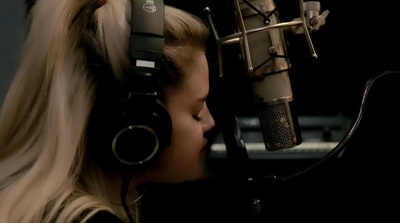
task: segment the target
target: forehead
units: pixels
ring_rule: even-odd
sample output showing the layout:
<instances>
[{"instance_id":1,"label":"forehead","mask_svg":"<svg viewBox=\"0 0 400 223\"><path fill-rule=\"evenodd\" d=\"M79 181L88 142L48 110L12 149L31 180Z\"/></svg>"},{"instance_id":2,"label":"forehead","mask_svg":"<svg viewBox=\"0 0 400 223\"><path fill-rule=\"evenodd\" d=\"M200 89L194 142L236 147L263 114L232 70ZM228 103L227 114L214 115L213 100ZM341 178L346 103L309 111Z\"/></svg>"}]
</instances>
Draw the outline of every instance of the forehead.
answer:
<instances>
[{"instance_id":1,"label":"forehead","mask_svg":"<svg viewBox=\"0 0 400 223\"><path fill-rule=\"evenodd\" d=\"M184 69L187 76L184 86L185 89L192 92L194 94L206 95L208 93L209 89L209 78L208 63L206 57L204 53L200 53L195 55L191 63Z\"/></svg>"},{"instance_id":2,"label":"forehead","mask_svg":"<svg viewBox=\"0 0 400 223\"><path fill-rule=\"evenodd\" d=\"M184 77L178 86L170 85L164 85L164 100L169 103L173 100L177 100L183 103L187 99L198 99L203 98L207 96L209 91L209 76L208 63L204 52L193 54L189 63L182 65L183 69L182 70Z\"/></svg>"}]
</instances>

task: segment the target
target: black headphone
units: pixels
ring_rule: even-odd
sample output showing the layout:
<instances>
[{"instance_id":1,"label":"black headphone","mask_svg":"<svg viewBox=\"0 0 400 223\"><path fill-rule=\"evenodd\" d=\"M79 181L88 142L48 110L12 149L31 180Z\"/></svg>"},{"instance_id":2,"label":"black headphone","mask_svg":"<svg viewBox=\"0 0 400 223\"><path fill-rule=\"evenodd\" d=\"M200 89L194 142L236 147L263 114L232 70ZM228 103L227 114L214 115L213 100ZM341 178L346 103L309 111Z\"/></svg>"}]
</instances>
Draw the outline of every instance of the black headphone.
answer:
<instances>
[{"instance_id":1,"label":"black headphone","mask_svg":"<svg viewBox=\"0 0 400 223\"><path fill-rule=\"evenodd\" d=\"M170 144L170 140L172 128L170 115L158 97L159 87L159 78L162 60L164 45L164 21L165 17L163 0L132 0L132 11L130 43L129 53L131 64L131 69L126 78L127 82L127 93L121 101L119 109L120 115L117 125L117 130L112 140L111 147L113 156L123 165L132 166L142 165L147 163L159 155L163 148Z\"/></svg>"},{"instance_id":2,"label":"black headphone","mask_svg":"<svg viewBox=\"0 0 400 223\"><path fill-rule=\"evenodd\" d=\"M171 117L159 98L160 83L160 73L165 71L162 67L162 62L164 43L164 7L163 0L132 0L132 9L131 29L129 54L131 63L130 71L126 73L123 83L108 79L99 81L97 98L91 116L88 133L88 142L91 153L98 158L102 165L109 169L122 168L126 169L145 166L156 158L166 146L170 145L172 126ZM108 72L102 67L99 72ZM111 75L102 75L108 77ZM97 148L101 148L100 152Z\"/></svg>"}]
</instances>

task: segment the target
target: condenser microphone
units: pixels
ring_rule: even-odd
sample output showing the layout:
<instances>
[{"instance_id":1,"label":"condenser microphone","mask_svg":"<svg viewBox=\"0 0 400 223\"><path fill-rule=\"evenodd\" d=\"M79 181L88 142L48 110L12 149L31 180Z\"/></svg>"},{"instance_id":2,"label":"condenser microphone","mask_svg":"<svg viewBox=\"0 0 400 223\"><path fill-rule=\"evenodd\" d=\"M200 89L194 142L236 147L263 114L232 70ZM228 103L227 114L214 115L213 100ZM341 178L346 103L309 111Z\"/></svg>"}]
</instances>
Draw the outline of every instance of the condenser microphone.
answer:
<instances>
[{"instance_id":1,"label":"condenser microphone","mask_svg":"<svg viewBox=\"0 0 400 223\"><path fill-rule=\"evenodd\" d=\"M243 38L240 39L241 50L247 69L248 75L251 80L254 98L255 107L259 118L262 134L266 149L270 151L295 147L301 143L302 139L297 116L295 112L294 98L289 77L290 62L286 56L286 46L282 29L278 28L264 29L279 24L279 19L274 2L271 0L244 0L240 1L236 1L236 15L238 28L243 34Z\"/></svg>"},{"instance_id":2,"label":"condenser microphone","mask_svg":"<svg viewBox=\"0 0 400 223\"><path fill-rule=\"evenodd\" d=\"M241 50L241 57L244 61L248 76L251 80L255 106L259 117L259 121L266 150L273 151L281 149L292 148L302 143L301 133L295 106L294 98L289 77L290 62L286 53L287 50L283 32L284 30L293 32L295 34L304 34L311 53L312 58L317 59L318 57L313 46L309 33L315 31L319 30L320 26L325 25L325 19L330 12L326 10L320 14L320 3L316 1L307 1L299 0L300 17L288 22L281 22L276 6L273 0L233 0L235 7L235 14L237 29L235 33L220 38L212 21L210 9L205 7L211 27L216 39L219 58L219 69L220 77L224 77L222 46L239 43Z\"/></svg>"}]
</instances>

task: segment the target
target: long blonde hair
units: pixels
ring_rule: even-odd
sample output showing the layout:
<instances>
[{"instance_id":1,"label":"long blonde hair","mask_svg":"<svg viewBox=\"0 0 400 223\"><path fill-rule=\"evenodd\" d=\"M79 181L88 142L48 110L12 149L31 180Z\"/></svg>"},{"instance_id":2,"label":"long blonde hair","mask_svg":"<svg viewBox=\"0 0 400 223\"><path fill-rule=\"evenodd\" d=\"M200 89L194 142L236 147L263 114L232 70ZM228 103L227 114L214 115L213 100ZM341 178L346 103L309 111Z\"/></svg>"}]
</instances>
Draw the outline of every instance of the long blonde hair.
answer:
<instances>
[{"instance_id":1,"label":"long blonde hair","mask_svg":"<svg viewBox=\"0 0 400 223\"><path fill-rule=\"evenodd\" d=\"M96 96L96 86L93 75L87 68L88 57L87 48L94 49L111 68L116 78L120 79L129 68L128 43L130 32L130 0L109 0L105 5L99 5L97 0L37 0L29 17L29 29L20 65L3 105L0 116L0 222L71 222L81 217L82 223L100 210L107 210L127 222L127 216L121 206L113 203L106 187L107 179L102 170L92 162L86 162L86 131L89 118ZM165 35L165 45L164 52L166 59L174 66L169 75L181 75L184 64L191 59L192 52L200 50L205 51L208 30L202 22L193 16L175 8L166 6ZM174 82L181 77L167 77L165 83ZM132 212L138 211L136 204L131 206ZM136 215L137 222L140 215Z\"/></svg>"}]
</instances>

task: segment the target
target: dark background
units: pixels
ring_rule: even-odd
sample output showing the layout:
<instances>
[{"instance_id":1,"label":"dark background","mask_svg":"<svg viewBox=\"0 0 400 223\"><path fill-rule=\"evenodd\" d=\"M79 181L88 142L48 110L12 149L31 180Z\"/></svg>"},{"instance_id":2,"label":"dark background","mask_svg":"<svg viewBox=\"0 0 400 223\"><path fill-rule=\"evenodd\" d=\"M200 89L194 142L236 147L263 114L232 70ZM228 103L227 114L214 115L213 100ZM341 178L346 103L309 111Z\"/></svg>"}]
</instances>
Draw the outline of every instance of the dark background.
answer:
<instances>
[{"instance_id":1,"label":"dark background","mask_svg":"<svg viewBox=\"0 0 400 223\"><path fill-rule=\"evenodd\" d=\"M381 220L396 218L394 207L386 202L399 199L398 184L398 141L400 121L398 115L398 85L400 81L398 73L379 82L370 94L362 122L346 147L346 151L338 158L328 161L309 173L287 181L278 183L258 182L257 186L251 186L240 180L240 172L236 172L240 167L227 161L218 160L213 163L213 168L230 170L227 177L177 185L152 185L152 193L144 197L145 219L149 222L157 222L167 219L178 222L256 222L305 220L316 221L353 219L359 221L377 218ZM359 113L365 86L369 79L389 70L399 70L400 48L398 26L398 12L393 1L386 0L377 2L355 1L335 1L321 0L321 9L330 11L325 24L316 32L310 35L319 58L315 61L306 57L291 59L292 68L290 72L291 82L299 116L347 116L354 121ZM166 3L188 10L207 21L203 9L208 6L214 14L213 19L220 37L232 34L235 27L233 20L233 1L193 1L165 0ZM235 60L235 55L223 55L232 59L224 74L231 77L231 88L225 99L238 116L253 114L249 96L248 87L244 78L243 65ZM319 161L317 160L251 160L250 169L257 174L295 174L313 165ZM284 23L300 16L297 0L275 0ZM288 52L294 55L305 55L309 52L304 35L287 35ZM255 220L249 210L249 196L253 193L261 199L262 209L259 221ZM211 37L208 52L211 79L218 74L215 46Z\"/></svg>"},{"instance_id":2,"label":"dark background","mask_svg":"<svg viewBox=\"0 0 400 223\"><path fill-rule=\"evenodd\" d=\"M232 171L226 176L212 177L203 181L171 185L165 184L152 184L142 199L143 209L143 222L257 222L250 213L249 208L249 195L254 194L261 199L262 209L259 222L266 222L274 220L305 220L310 221L341 220L370 220L377 217L381 220L395 218L398 198L398 144L399 129L398 88L399 78L397 73L397 77L385 79L372 91L360 129L349 143L343 156L327 163L311 173L286 182L263 182L254 187L245 183L238 173ZM396 2L387 0L375 1L336 1L320 0L322 9L330 11L325 25L318 31L310 35L319 58L315 61L308 58L291 58L290 77L299 116L332 116L343 115L354 120L359 111L364 88L368 80L384 71L400 69L398 11ZM206 20L204 8L209 7L214 15L214 21L220 37L233 33L235 26L233 22L233 1L223 0L165 0L165 3L184 9ZM251 104L248 95L248 86L243 84L243 64L236 62L232 54L233 60L230 67L224 67L226 75L232 76L231 91L226 99L231 105L233 111L239 115L252 115ZM251 163L254 172L268 175L272 172L290 173L312 164L317 160L258 160ZM284 23L298 17L298 0L275 0ZM289 52L293 54L305 54L309 53L303 34L295 36L288 34L286 38ZM211 81L217 74L218 68L214 38L210 37L208 53ZM220 169L229 169L230 163L226 160L210 161L211 172Z\"/></svg>"}]
</instances>

